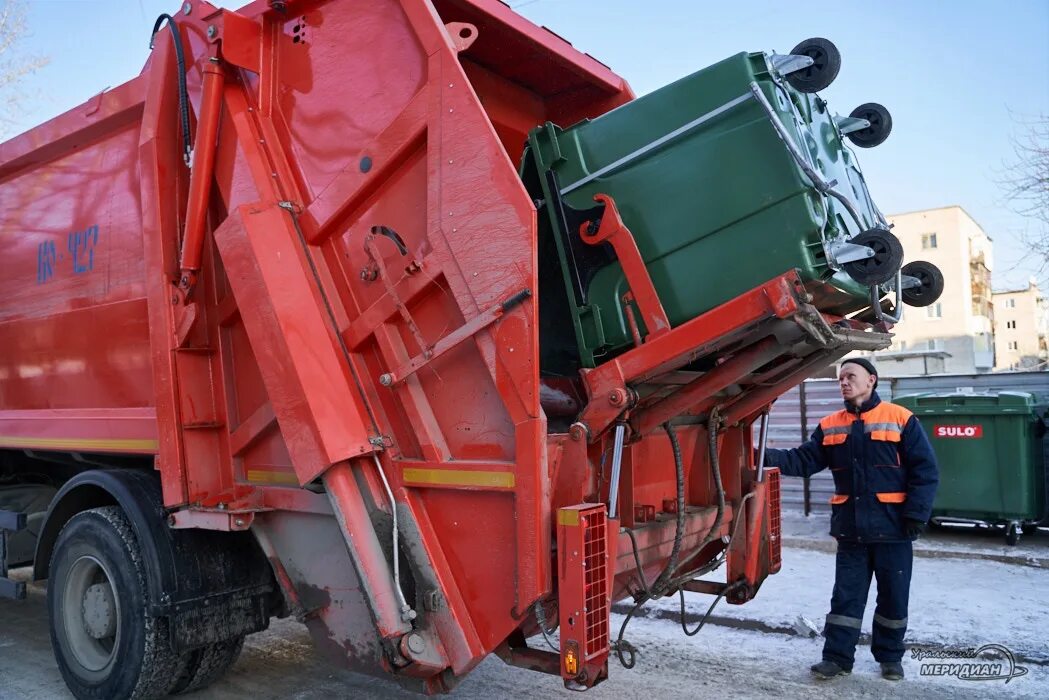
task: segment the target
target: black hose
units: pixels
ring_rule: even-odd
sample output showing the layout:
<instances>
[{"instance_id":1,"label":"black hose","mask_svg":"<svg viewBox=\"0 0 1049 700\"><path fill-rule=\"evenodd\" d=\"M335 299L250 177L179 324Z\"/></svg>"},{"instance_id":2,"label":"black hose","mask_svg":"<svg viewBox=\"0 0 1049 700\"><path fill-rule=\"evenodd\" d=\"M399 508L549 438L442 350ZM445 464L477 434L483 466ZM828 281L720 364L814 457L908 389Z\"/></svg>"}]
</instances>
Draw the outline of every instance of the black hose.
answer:
<instances>
[{"instance_id":1,"label":"black hose","mask_svg":"<svg viewBox=\"0 0 1049 700\"><path fill-rule=\"evenodd\" d=\"M683 461L679 443L671 423L667 422L663 426L671 443L676 471L676 506L677 512L675 536L671 554L663 571L650 588L657 594L661 593L677 567L685 528L685 490Z\"/></svg>"},{"instance_id":2,"label":"black hose","mask_svg":"<svg viewBox=\"0 0 1049 700\"><path fill-rule=\"evenodd\" d=\"M637 573L642 589L635 597L636 602L623 621L616 641L611 645L623 667L629 669L633 668L636 662L637 648L624 638L626 629L630 621L643 605L677 587L681 594L682 612L684 604L683 592L679 588L682 583L721 565L718 560L685 576L673 577L678 564L685 526L684 481L683 461L678 440L671 424L667 421L664 425L673 450L677 481L677 519L674 545L668 562L662 573L650 587L646 584L635 537L630 529L626 529L631 539ZM717 515L714 523L696 550L696 555L713 540L722 523L725 509L725 494L721 478L717 447L718 426L720 421L719 409L714 406L708 418L708 453L718 497ZM734 584L723 591L712 605L696 630L690 633L682 622L687 635L692 636L700 630L719 600L737 584Z\"/></svg>"},{"instance_id":3,"label":"black hose","mask_svg":"<svg viewBox=\"0 0 1049 700\"><path fill-rule=\"evenodd\" d=\"M708 620L714 609L724 596L738 587L744 582L740 580L722 590L711 604L707 611L698 623L696 629L689 631L685 619L685 608L684 589L678 589L680 600L680 619L682 630L686 636L691 637L696 635L701 630Z\"/></svg>"},{"instance_id":4,"label":"black hose","mask_svg":"<svg viewBox=\"0 0 1049 700\"><path fill-rule=\"evenodd\" d=\"M720 416L719 410L716 405L711 411L707 421L708 435L708 453L711 465L711 469L718 497L717 514L715 521L710 530L697 549L697 553L714 539L719 531L723 518L726 504L724 488L721 477L718 455L717 438L719 430Z\"/></svg>"},{"instance_id":5,"label":"black hose","mask_svg":"<svg viewBox=\"0 0 1049 700\"><path fill-rule=\"evenodd\" d=\"M190 120L188 91L186 83L186 69L183 45L179 29L173 18L167 14L160 14L154 25L149 44L151 51L154 45L155 36L160 29L162 23L166 20L167 26L172 33L177 65L178 93L180 120L182 135L184 160L187 166L190 166L192 149L190 129Z\"/></svg>"}]
</instances>

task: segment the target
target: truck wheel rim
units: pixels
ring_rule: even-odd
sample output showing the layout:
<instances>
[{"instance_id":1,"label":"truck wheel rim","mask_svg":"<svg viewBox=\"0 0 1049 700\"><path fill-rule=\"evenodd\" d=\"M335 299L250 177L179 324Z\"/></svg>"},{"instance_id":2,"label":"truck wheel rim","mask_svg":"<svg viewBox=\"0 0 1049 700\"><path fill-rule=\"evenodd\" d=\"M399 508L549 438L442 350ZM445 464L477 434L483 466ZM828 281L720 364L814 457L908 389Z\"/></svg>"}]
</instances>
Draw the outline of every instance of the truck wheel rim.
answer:
<instances>
[{"instance_id":1,"label":"truck wheel rim","mask_svg":"<svg viewBox=\"0 0 1049 700\"><path fill-rule=\"evenodd\" d=\"M110 575L103 564L93 556L85 555L76 560L72 565L67 576L62 599L63 604L62 621L68 649L79 666L91 676L101 676L114 661L120 637L120 601Z\"/></svg>"}]
</instances>

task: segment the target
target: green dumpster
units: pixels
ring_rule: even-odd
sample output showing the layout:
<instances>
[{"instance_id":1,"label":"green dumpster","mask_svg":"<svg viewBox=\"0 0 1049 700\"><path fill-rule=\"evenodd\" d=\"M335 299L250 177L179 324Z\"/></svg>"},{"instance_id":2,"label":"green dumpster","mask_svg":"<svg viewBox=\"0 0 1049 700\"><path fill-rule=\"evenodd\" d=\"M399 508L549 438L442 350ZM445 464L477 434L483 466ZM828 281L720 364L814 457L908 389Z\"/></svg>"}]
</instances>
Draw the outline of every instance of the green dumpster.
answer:
<instances>
[{"instance_id":1,"label":"green dumpster","mask_svg":"<svg viewBox=\"0 0 1049 700\"><path fill-rule=\"evenodd\" d=\"M544 370L572 374L580 367L591 367L635 343L631 324L644 325L630 297L624 273L609 246L586 246L579 228L598 193L611 196L635 240L671 326L679 325L781 274L798 269L820 311L845 315L871 306L871 286L884 283L898 271L903 252L870 197L852 150L843 143L844 133L858 145L875 145L855 138L856 119L836 117L818 95L795 89L781 68L784 57L760 53L740 53L596 118L565 128L549 123L531 131L520 168L523 181L539 207L540 311ZM846 243L869 246L877 255L858 261Z\"/></svg>"},{"instance_id":2,"label":"green dumpster","mask_svg":"<svg viewBox=\"0 0 1049 700\"><path fill-rule=\"evenodd\" d=\"M940 484L933 507L933 518L943 521L973 521L1007 525L1007 540L1014 545L1023 527L1035 525L1045 517L1046 501L1046 472L1043 454L1043 433L1042 410L1030 393L1003 391L977 394L924 394L897 398L894 402L913 411L928 435L938 459L940 471Z\"/></svg>"}]
</instances>

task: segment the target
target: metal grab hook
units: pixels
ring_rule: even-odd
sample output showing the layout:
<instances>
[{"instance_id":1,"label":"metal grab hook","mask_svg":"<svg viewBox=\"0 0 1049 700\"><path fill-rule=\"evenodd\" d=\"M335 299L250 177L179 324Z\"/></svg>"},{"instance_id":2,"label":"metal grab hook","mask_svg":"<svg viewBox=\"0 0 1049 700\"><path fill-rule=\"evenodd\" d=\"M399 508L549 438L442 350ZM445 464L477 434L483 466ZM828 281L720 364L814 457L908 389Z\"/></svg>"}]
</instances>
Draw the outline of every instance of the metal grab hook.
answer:
<instances>
[{"instance_id":1,"label":"metal grab hook","mask_svg":"<svg viewBox=\"0 0 1049 700\"><path fill-rule=\"evenodd\" d=\"M402 256L406 256L408 252L406 245L400 235L394 230L384 225L371 226L370 232L374 235L383 235L390 239L395 245Z\"/></svg>"},{"instance_id":2,"label":"metal grab hook","mask_svg":"<svg viewBox=\"0 0 1049 700\"><path fill-rule=\"evenodd\" d=\"M407 256L408 252L407 246L401 236L394 230L384 225L377 225L370 228L370 233L364 237L363 247L370 261L361 271L360 278L366 282L376 280L385 270L381 256L375 246L374 242L377 236L384 236L393 242L401 256Z\"/></svg>"}]
</instances>

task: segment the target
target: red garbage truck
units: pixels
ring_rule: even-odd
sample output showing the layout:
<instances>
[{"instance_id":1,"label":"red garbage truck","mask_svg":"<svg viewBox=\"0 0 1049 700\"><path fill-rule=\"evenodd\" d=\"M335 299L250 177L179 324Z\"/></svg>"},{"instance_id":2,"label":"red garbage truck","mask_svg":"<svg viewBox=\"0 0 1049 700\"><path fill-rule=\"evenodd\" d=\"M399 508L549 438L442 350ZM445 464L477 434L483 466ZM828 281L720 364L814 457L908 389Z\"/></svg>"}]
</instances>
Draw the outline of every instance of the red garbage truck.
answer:
<instances>
[{"instance_id":1,"label":"red garbage truck","mask_svg":"<svg viewBox=\"0 0 1049 700\"><path fill-rule=\"evenodd\" d=\"M490 653L584 689L608 677L609 659L633 653L609 615L613 601L644 601L686 589L744 604L780 566L778 474L762 467L763 439L752 440L774 398L848 352L886 347L899 300L901 258L887 229L857 240L858 226L877 229L881 214L862 197L846 212L837 184L794 163L787 193L821 228L795 247L812 265L723 259L725 279L751 268L762 276L705 305L676 298L676 276L660 273L645 213L687 198L637 205L628 189L594 175L584 209L579 182L552 186L573 154L537 134L619 113L639 101L612 70L494 0L259 0L235 12L190 0L157 21L149 60L138 76L0 146L0 506L0 596L24 598L26 582L9 569L30 565L33 581L46 580L54 658L77 698L149 698L204 688L234 664L246 635L265 629L272 617L294 616L334 662L429 693L446 692ZM772 145L790 149L803 123L773 117L772 108L823 118L815 96L783 78L824 69L814 57L752 55L749 65L790 103L761 87L729 108ZM677 134L653 146L630 146L633 159L675 152ZM833 122L834 137L879 126L876 119ZM559 650L529 646L528 638L557 628ZM762 230L785 246L801 234L764 221ZM866 265L859 290L846 276Z\"/></svg>"}]
</instances>

